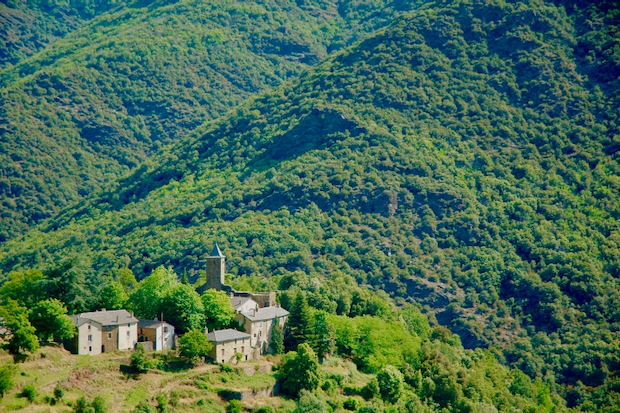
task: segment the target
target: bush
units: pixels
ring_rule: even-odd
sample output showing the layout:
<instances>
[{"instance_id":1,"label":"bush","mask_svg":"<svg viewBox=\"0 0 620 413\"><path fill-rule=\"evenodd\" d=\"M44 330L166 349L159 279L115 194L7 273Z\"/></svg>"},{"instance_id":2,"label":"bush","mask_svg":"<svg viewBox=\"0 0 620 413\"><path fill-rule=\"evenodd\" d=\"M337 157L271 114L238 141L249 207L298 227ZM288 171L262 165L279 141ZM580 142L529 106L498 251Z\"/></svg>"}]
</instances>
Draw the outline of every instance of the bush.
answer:
<instances>
[{"instance_id":1,"label":"bush","mask_svg":"<svg viewBox=\"0 0 620 413\"><path fill-rule=\"evenodd\" d=\"M133 413L157 413L157 411L154 406L145 401L142 401L136 406L132 412Z\"/></svg>"},{"instance_id":2,"label":"bush","mask_svg":"<svg viewBox=\"0 0 620 413\"><path fill-rule=\"evenodd\" d=\"M352 411L356 411L360 408L361 402L357 399L350 397L348 399L344 401L343 406L344 409Z\"/></svg>"},{"instance_id":3,"label":"bush","mask_svg":"<svg viewBox=\"0 0 620 413\"><path fill-rule=\"evenodd\" d=\"M96 396L92 403L92 407L94 411L94 413L107 413L107 406L105 400L100 396Z\"/></svg>"},{"instance_id":4,"label":"bush","mask_svg":"<svg viewBox=\"0 0 620 413\"><path fill-rule=\"evenodd\" d=\"M377 380L381 397L385 400L391 402L397 401L402 392L403 384L403 374L393 366L387 365L377 375Z\"/></svg>"},{"instance_id":5,"label":"bush","mask_svg":"<svg viewBox=\"0 0 620 413\"><path fill-rule=\"evenodd\" d=\"M16 369L14 365L7 364L0 367L0 398L4 396L4 394L12 388L14 384L13 377Z\"/></svg>"},{"instance_id":6,"label":"bush","mask_svg":"<svg viewBox=\"0 0 620 413\"><path fill-rule=\"evenodd\" d=\"M232 400L227 407L226 410L227 413L240 413L243 411L243 407L242 403L238 400Z\"/></svg>"},{"instance_id":7,"label":"bush","mask_svg":"<svg viewBox=\"0 0 620 413\"><path fill-rule=\"evenodd\" d=\"M379 395L380 393L379 385L376 377L373 377L368 383L367 385L363 387L361 391L361 395L367 400L369 400Z\"/></svg>"},{"instance_id":8,"label":"bush","mask_svg":"<svg viewBox=\"0 0 620 413\"><path fill-rule=\"evenodd\" d=\"M231 365L227 364L221 364L220 367L221 372L230 373L234 371L233 367Z\"/></svg>"},{"instance_id":9,"label":"bush","mask_svg":"<svg viewBox=\"0 0 620 413\"><path fill-rule=\"evenodd\" d=\"M34 401L36 397L36 389L34 385L30 384L25 386L20 394L21 397L25 398L30 402L34 402Z\"/></svg>"},{"instance_id":10,"label":"bush","mask_svg":"<svg viewBox=\"0 0 620 413\"><path fill-rule=\"evenodd\" d=\"M275 413L275 409L273 407L269 406L261 406L253 411L253 413Z\"/></svg>"},{"instance_id":11,"label":"bush","mask_svg":"<svg viewBox=\"0 0 620 413\"><path fill-rule=\"evenodd\" d=\"M64 390L58 383L55 388L53 393L55 398L60 400L61 399L64 397Z\"/></svg>"}]
</instances>

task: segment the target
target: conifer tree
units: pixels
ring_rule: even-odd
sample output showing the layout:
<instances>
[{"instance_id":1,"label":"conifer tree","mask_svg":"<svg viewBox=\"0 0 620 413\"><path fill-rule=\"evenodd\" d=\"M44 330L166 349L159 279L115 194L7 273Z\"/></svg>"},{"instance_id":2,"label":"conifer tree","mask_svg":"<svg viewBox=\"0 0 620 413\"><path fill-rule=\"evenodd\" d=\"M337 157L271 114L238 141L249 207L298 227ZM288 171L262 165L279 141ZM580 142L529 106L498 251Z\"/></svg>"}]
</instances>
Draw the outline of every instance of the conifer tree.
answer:
<instances>
[{"instance_id":1,"label":"conifer tree","mask_svg":"<svg viewBox=\"0 0 620 413\"><path fill-rule=\"evenodd\" d=\"M327 319L327 314L323 311L318 311L314 317L314 334L313 347L318 357L320 363L323 363L325 356L329 354L333 351L335 343L333 328L329 323Z\"/></svg>"},{"instance_id":2,"label":"conifer tree","mask_svg":"<svg viewBox=\"0 0 620 413\"><path fill-rule=\"evenodd\" d=\"M271 334L271 341L270 346L273 354L282 354L284 351L284 340L283 331L276 319L274 319Z\"/></svg>"},{"instance_id":3,"label":"conifer tree","mask_svg":"<svg viewBox=\"0 0 620 413\"><path fill-rule=\"evenodd\" d=\"M300 344L310 340L310 329L312 320L308 303L304 292L299 292L296 296L292 306L287 325L288 327L288 334L285 340L285 345L288 351L295 350Z\"/></svg>"}]
</instances>

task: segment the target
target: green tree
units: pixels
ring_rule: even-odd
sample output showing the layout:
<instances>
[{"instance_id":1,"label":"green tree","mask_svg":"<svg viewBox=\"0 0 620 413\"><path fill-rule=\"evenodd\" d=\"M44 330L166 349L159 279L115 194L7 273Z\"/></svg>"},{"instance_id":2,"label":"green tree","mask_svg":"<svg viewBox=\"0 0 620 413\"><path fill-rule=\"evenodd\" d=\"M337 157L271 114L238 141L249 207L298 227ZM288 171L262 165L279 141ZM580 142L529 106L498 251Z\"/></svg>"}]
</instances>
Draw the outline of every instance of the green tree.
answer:
<instances>
[{"instance_id":1,"label":"green tree","mask_svg":"<svg viewBox=\"0 0 620 413\"><path fill-rule=\"evenodd\" d=\"M11 364L5 364L0 366L0 397L3 397L5 393L9 391L13 387L14 383L13 377L17 368Z\"/></svg>"},{"instance_id":2,"label":"green tree","mask_svg":"<svg viewBox=\"0 0 620 413\"><path fill-rule=\"evenodd\" d=\"M64 259L52 268L44 272L45 278L42 283L45 295L50 298L55 298L63 302L66 306L70 314L74 314L86 311L92 307L93 301L93 295L87 281L87 276L92 277L93 271L89 261L82 256L71 257Z\"/></svg>"},{"instance_id":3,"label":"green tree","mask_svg":"<svg viewBox=\"0 0 620 413\"><path fill-rule=\"evenodd\" d=\"M57 342L72 338L75 334L75 329L73 321L67 315L67 309L61 301L56 299L47 299L36 304L29 312L29 321L36 331L37 336L41 342L47 342L52 339Z\"/></svg>"},{"instance_id":4,"label":"green tree","mask_svg":"<svg viewBox=\"0 0 620 413\"><path fill-rule=\"evenodd\" d=\"M179 338L179 352L181 356L189 359L196 360L209 355L213 345L208 340L203 331L199 330L190 330Z\"/></svg>"},{"instance_id":5,"label":"green tree","mask_svg":"<svg viewBox=\"0 0 620 413\"><path fill-rule=\"evenodd\" d=\"M394 402L400 398L403 388L403 374L398 369L391 365L387 365L381 369L377 375L377 380L381 396L385 401Z\"/></svg>"},{"instance_id":6,"label":"green tree","mask_svg":"<svg viewBox=\"0 0 620 413\"><path fill-rule=\"evenodd\" d=\"M45 278L44 274L40 271L36 270L30 270L22 272L13 272L9 273L8 278L0 288L0 300L12 299L18 302L21 306L28 307L44 299L45 298L42 287L43 282Z\"/></svg>"},{"instance_id":7,"label":"green tree","mask_svg":"<svg viewBox=\"0 0 620 413\"><path fill-rule=\"evenodd\" d=\"M318 387L320 380L320 376L318 358L310 346L305 343L298 345L298 352L288 352L284 357L282 367L278 375L282 388L283 392L296 398L302 389L312 391Z\"/></svg>"},{"instance_id":8,"label":"green tree","mask_svg":"<svg viewBox=\"0 0 620 413\"><path fill-rule=\"evenodd\" d=\"M323 363L325 356L332 353L335 345L334 330L333 326L328 322L327 315L324 311L319 311L315 313L314 320L314 334L313 347L321 364Z\"/></svg>"},{"instance_id":9,"label":"green tree","mask_svg":"<svg viewBox=\"0 0 620 413\"><path fill-rule=\"evenodd\" d=\"M28 319L28 310L20 306L16 301L8 299L0 308L0 320L3 320L3 325L9 334L8 340L3 346L12 354L22 354L22 352L34 352L39 348L39 344L34 327L33 328Z\"/></svg>"},{"instance_id":10,"label":"green tree","mask_svg":"<svg viewBox=\"0 0 620 413\"><path fill-rule=\"evenodd\" d=\"M310 329L312 321L310 309L304 292L298 292L293 303L287 323L288 333L285 339L285 345L288 350L292 350L297 349L298 345L308 340L310 333Z\"/></svg>"},{"instance_id":11,"label":"green tree","mask_svg":"<svg viewBox=\"0 0 620 413\"><path fill-rule=\"evenodd\" d=\"M270 347L274 355L275 354L282 354L284 351L284 340L283 331L276 319L274 319L272 325Z\"/></svg>"},{"instance_id":12,"label":"green tree","mask_svg":"<svg viewBox=\"0 0 620 413\"><path fill-rule=\"evenodd\" d=\"M141 281L136 289L131 293L129 301L129 306L135 313L137 317L145 319L153 319L158 316L161 306L162 300L172 288L179 284L176 275L172 269L161 266L154 270L151 274Z\"/></svg>"},{"instance_id":13,"label":"green tree","mask_svg":"<svg viewBox=\"0 0 620 413\"><path fill-rule=\"evenodd\" d=\"M128 294L135 289L138 283L134 274L131 269L124 267L126 268L121 268L113 270L113 277L114 281L119 283L123 287L124 291Z\"/></svg>"},{"instance_id":14,"label":"green tree","mask_svg":"<svg viewBox=\"0 0 620 413\"><path fill-rule=\"evenodd\" d=\"M206 325L209 331L217 330L228 327L233 322L235 315L235 311L231 304L229 296L223 291L218 291L214 289L208 289L203 293L201 298L204 306L204 311L206 319Z\"/></svg>"},{"instance_id":15,"label":"green tree","mask_svg":"<svg viewBox=\"0 0 620 413\"><path fill-rule=\"evenodd\" d=\"M204 329L205 321L204 307L200 297L192 286L184 284L178 284L169 290L162 300L161 307L165 312L166 319L178 329L181 334L191 330L200 330Z\"/></svg>"},{"instance_id":16,"label":"green tree","mask_svg":"<svg viewBox=\"0 0 620 413\"><path fill-rule=\"evenodd\" d=\"M99 307L111 310L126 309L126 304L129 299L129 297L125 289L121 283L117 281L111 281L106 284L99 293Z\"/></svg>"},{"instance_id":17,"label":"green tree","mask_svg":"<svg viewBox=\"0 0 620 413\"><path fill-rule=\"evenodd\" d=\"M107 404L104 398L100 396L96 396L93 401L92 403L92 407L94 411L94 413L107 413L108 409Z\"/></svg>"}]
</instances>

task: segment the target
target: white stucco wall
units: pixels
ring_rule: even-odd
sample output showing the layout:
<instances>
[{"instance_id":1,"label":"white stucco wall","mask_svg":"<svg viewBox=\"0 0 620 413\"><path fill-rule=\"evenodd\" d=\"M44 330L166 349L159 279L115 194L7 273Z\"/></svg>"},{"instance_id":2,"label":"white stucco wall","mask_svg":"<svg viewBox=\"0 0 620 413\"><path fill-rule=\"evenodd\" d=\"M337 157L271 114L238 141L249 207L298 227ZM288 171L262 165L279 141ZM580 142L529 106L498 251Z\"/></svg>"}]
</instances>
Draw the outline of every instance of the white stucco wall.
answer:
<instances>
[{"instance_id":1,"label":"white stucco wall","mask_svg":"<svg viewBox=\"0 0 620 413\"><path fill-rule=\"evenodd\" d=\"M172 349L174 346L174 327L170 325L166 325L164 326L159 326L156 330L156 344L155 346L158 351L169 349ZM168 332L164 331L166 326L167 328ZM161 347L163 342L163 348Z\"/></svg>"},{"instance_id":2,"label":"white stucco wall","mask_svg":"<svg viewBox=\"0 0 620 413\"><path fill-rule=\"evenodd\" d=\"M94 355L101 354L102 345L101 338L102 326L95 322L91 321L82 325L78 329L78 346L77 350L79 355Z\"/></svg>"},{"instance_id":3,"label":"white stucco wall","mask_svg":"<svg viewBox=\"0 0 620 413\"><path fill-rule=\"evenodd\" d=\"M138 333L137 324L135 321L134 323L122 324L118 326L118 350L128 350L133 349L138 340Z\"/></svg>"}]
</instances>

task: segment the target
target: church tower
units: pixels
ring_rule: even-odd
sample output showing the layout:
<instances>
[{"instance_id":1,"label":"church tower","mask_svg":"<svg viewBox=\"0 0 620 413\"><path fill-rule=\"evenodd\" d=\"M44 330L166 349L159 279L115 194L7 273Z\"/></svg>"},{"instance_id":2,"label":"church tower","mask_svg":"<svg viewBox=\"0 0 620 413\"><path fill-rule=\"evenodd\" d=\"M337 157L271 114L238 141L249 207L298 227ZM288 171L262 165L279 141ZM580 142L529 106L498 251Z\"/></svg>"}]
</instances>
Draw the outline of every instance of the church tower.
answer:
<instances>
[{"instance_id":1,"label":"church tower","mask_svg":"<svg viewBox=\"0 0 620 413\"><path fill-rule=\"evenodd\" d=\"M206 259L206 274L207 278L206 287L208 289L212 288L216 290L221 290L223 285L225 284L225 258L216 242L211 253Z\"/></svg>"}]
</instances>

